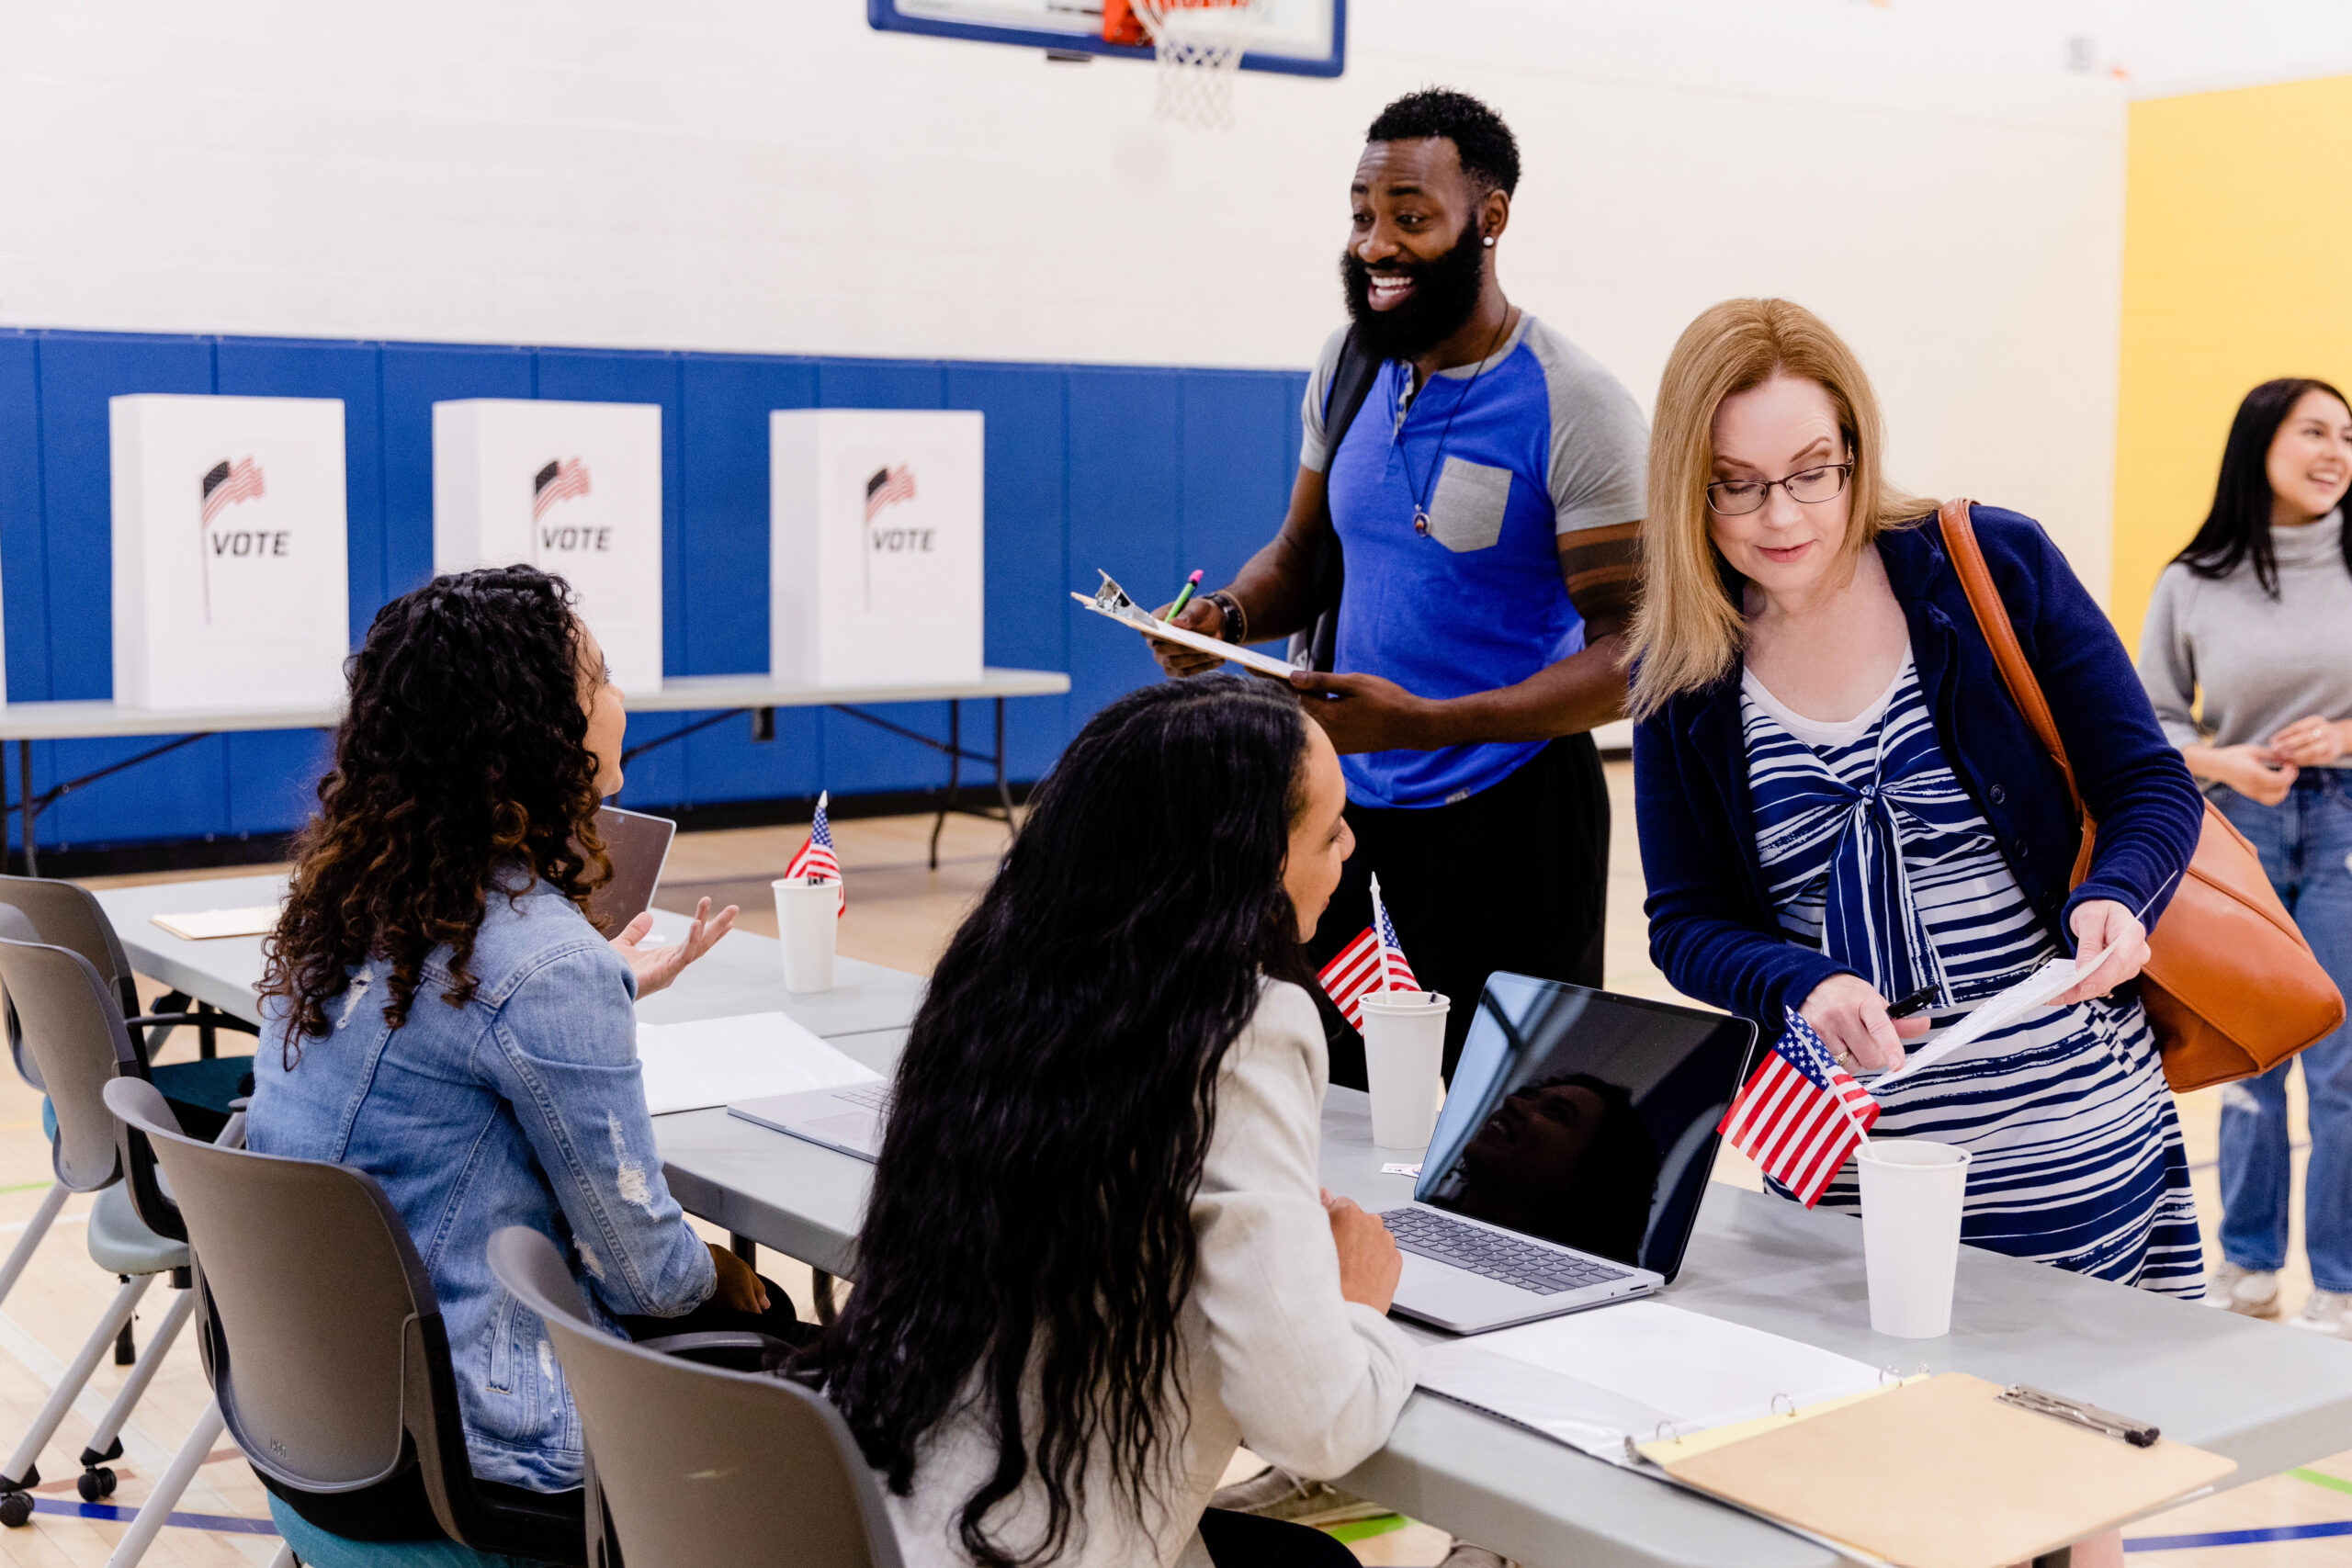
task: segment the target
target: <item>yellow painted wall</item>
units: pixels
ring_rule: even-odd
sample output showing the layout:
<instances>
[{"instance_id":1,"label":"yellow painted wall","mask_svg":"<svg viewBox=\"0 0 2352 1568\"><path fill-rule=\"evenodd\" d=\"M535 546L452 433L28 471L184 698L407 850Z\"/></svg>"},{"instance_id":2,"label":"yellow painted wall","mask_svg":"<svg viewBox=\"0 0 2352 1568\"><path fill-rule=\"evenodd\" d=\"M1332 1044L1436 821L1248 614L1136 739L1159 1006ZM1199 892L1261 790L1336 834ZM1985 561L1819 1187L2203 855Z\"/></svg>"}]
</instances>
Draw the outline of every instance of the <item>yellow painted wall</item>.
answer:
<instances>
[{"instance_id":1,"label":"yellow painted wall","mask_svg":"<svg viewBox=\"0 0 2352 1568\"><path fill-rule=\"evenodd\" d=\"M2147 598L2165 563L2187 543L2209 509L2228 424L2241 398L2256 383L2281 376L2315 376L2352 389L2352 76L2136 102L2130 113L2111 611L2134 652Z\"/></svg>"}]
</instances>

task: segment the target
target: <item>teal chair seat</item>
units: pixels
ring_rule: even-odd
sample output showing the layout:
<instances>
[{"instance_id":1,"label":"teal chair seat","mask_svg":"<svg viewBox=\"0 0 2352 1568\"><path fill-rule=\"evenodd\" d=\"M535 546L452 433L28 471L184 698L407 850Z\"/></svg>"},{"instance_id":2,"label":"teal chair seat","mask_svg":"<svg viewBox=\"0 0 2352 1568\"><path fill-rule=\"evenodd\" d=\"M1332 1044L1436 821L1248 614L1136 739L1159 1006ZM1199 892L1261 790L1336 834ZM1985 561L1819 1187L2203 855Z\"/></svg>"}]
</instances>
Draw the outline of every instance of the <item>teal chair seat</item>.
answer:
<instances>
[{"instance_id":1,"label":"teal chair seat","mask_svg":"<svg viewBox=\"0 0 2352 1568\"><path fill-rule=\"evenodd\" d=\"M308 1522L274 1494L268 1497L269 1511L283 1539L305 1568L542 1568L526 1559L481 1552L450 1540L394 1542L360 1541L331 1534Z\"/></svg>"}]
</instances>

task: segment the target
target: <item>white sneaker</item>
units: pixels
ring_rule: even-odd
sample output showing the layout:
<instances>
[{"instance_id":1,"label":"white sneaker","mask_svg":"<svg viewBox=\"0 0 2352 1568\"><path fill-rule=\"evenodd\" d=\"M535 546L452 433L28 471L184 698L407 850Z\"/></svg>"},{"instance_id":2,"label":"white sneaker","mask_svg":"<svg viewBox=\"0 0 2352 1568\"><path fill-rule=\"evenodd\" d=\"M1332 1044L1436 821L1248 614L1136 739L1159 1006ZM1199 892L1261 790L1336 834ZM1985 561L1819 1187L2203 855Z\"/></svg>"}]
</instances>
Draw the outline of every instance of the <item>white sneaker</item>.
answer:
<instances>
[{"instance_id":1,"label":"white sneaker","mask_svg":"<svg viewBox=\"0 0 2352 1568\"><path fill-rule=\"evenodd\" d=\"M1316 1528L1385 1516L1396 1511L1388 1506L1358 1496L1325 1482L1301 1479L1272 1465L1256 1475L1220 1489L1213 1495L1208 1506L1287 1521Z\"/></svg>"},{"instance_id":2,"label":"white sneaker","mask_svg":"<svg viewBox=\"0 0 2352 1568\"><path fill-rule=\"evenodd\" d=\"M2225 1261L2216 1267L2208 1278L2206 1300L2210 1305L2253 1317L2274 1318L2280 1313L2278 1275L2273 1271L2250 1270Z\"/></svg>"},{"instance_id":3,"label":"white sneaker","mask_svg":"<svg viewBox=\"0 0 2352 1568\"><path fill-rule=\"evenodd\" d=\"M2290 1327L2352 1339L2352 1294L2315 1289L2301 1310L2289 1324Z\"/></svg>"}]
</instances>

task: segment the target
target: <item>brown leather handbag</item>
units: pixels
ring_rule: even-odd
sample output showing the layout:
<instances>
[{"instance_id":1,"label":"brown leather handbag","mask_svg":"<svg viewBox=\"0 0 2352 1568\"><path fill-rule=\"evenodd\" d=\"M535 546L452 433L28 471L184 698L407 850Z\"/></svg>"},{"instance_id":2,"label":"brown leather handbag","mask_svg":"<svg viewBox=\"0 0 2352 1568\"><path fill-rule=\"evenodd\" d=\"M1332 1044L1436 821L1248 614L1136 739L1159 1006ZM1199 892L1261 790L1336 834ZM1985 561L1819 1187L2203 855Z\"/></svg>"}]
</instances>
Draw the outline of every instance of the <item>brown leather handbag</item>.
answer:
<instances>
[{"instance_id":1,"label":"brown leather handbag","mask_svg":"<svg viewBox=\"0 0 2352 1568\"><path fill-rule=\"evenodd\" d=\"M2163 919L2149 936L2151 956L2141 976L2141 998L2158 1041L2168 1086L2183 1092L2263 1073L2333 1032L2346 1020L2346 1002L2278 899L2252 844L2207 800L2199 844ZM1939 517L1946 547L2011 697L2064 777L2083 833L2071 883L2080 885L2090 865L2096 825L2088 816L2061 737L1975 539L1967 500L1944 502Z\"/></svg>"}]
</instances>

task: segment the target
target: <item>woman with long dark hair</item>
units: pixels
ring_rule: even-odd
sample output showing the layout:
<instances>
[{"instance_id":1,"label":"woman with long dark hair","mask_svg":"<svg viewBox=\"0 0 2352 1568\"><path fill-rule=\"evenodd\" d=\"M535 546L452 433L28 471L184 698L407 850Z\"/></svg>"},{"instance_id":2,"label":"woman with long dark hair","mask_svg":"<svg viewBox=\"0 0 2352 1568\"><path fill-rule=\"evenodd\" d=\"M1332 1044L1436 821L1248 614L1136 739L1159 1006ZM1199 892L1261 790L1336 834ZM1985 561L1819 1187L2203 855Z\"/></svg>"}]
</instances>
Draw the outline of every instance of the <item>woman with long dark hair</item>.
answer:
<instances>
[{"instance_id":1,"label":"woman with long dark hair","mask_svg":"<svg viewBox=\"0 0 2352 1568\"><path fill-rule=\"evenodd\" d=\"M826 1385L884 1479L910 1565L1172 1564L1199 1539L1216 1565L1350 1562L1329 1538L1295 1524L1203 1510L1238 1443L1305 1475L1341 1474L1384 1442L1412 1384L1409 1341L1384 1317L1400 1262L1378 1219L1319 1193L1318 1117L1328 1070L1325 1040L1299 955L1351 848L1336 753L1283 686L1223 677L1139 689L1102 710L1074 739L1039 793L995 880L941 958L903 1056L859 1246L859 1282L824 1349Z\"/></svg>"},{"instance_id":2,"label":"woman with long dark hair","mask_svg":"<svg viewBox=\"0 0 2352 1568\"><path fill-rule=\"evenodd\" d=\"M757 1325L788 1333L791 1309L739 1259L698 1239L665 1187L636 1057L633 998L666 985L732 926L734 908L710 919L706 898L685 943L644 949L648 915L608 942L583 913L584 899L611 874L594 821L600 798L618 789L625 715L598 647L560 579L521 566L442 577L383 607L349 667L349 704L315 815L298 839L288 900L266 948L265 1019L247 1137L255 1151L355 1165L380 1180L430 1271L447 1326L471 1465L484 1480L547 1493L579 1487L582 1462L577 1416L535 1320L493 1279L485 1258L490 1231L512 1224L540 1228L574 1258L583 1292L616 1328L655 1318L662 1328ZM285 1528L379 1541L440 1539L413 1472L357 1495L275 1497L272 1507ZM716 1310L690 1325L674 1321L707 1303Z\"/></svg>"},{"instance_id":3,"label":"woman with long dark hair","mask_svg":"<svg viewBox=\"0 0 2352 1568\"><path fill-rule=\"evenodd\" d=\"M2141 674L2166 731L2222 811L2256 847L2276 889L2338 987L2352 992L2352 541L2344 532L2343 503L2352 482L2352 407L2334 386L2305 377L2264 382L2245 396L2228 433L2212 507L2194 538L2160 577L2147 612L2141 653ZM2288 1240L2290 1169L2285 1064L2225 1092L2220 1131L2223 1260L2211 1286L2216 1303L2250 1315L2277 1316ZM2306 1187L2305 1245L2315 1289L2292 1325L2352 1338L2352 1030L2342 1029L2301 1053L2312 1144Z\"/></svg>"}]
</instances>

